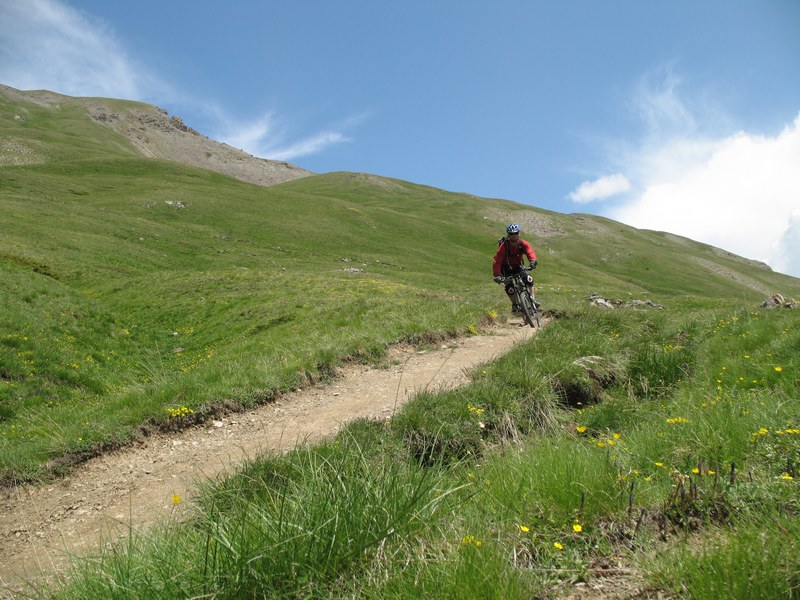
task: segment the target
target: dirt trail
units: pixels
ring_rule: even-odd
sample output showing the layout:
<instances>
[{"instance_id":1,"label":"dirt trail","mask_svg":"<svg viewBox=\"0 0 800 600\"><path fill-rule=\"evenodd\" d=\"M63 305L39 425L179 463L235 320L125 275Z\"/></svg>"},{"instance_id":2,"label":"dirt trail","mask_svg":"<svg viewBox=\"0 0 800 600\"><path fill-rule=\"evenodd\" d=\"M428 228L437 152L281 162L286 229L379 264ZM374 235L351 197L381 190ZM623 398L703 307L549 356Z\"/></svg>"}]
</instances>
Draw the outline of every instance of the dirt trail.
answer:
<instances>
[{"instance_id":1,"label":"dirt trail","mask_svg":"<svg viewBox=\"0 0 800 600\"><path fill-rule=\"evenodd\" d=\"M305 441L313 441L335 434L344 423L357 418L387 418L416 391L462 385L468 381L467 372L478 365L496 358L536 333L515 323L494 329L486 334L457 340L427 352L405 347L392 348L388 369L356 365L343 368L337 380L294 392L269 405L178 433L153 436L137 446L100 456L77 468L71 476L47 485L28 485L0 490L0 597L8 597L21 583L61 572L69 561L69 554L84 554L96 550L101 543L126 535L129 525L138 528L149 525L171 512L188 510L196 483L229 471L243 460L269 451L285 451ZM178 505L172 502L176 495L182 499Z\"/></svg>"}]
</instances>

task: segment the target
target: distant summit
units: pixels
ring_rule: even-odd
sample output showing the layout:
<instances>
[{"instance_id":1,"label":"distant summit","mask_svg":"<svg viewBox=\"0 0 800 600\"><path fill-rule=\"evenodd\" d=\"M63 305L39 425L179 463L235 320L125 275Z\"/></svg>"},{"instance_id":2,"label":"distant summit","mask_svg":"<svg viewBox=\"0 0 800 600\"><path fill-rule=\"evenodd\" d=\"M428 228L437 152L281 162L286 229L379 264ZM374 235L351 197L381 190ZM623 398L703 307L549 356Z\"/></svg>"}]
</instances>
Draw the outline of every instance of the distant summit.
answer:
<instances>
[{"instance_id":1,"label":"distant summit","mask_svg":"<svg viewBox=\"0 0 800 600\"><path fill-rule=\"evenodd\" d=\"M167 111L146 103L101 98L73 97L42 90L32 91L22 91L0 84L0 100L6 100L22 106L26 103L32 103L42 107L58 108L72 106L83 108L88 118L111 129L125 137L139 153L146 157L171 160L214 171L254 184L269 186L314 174L287 162L259 158L225 144L210 139L184 124L181 117L168 115ZM25 115L14 115L17 120L24 121Z\"/></svg>"}]
</instances>

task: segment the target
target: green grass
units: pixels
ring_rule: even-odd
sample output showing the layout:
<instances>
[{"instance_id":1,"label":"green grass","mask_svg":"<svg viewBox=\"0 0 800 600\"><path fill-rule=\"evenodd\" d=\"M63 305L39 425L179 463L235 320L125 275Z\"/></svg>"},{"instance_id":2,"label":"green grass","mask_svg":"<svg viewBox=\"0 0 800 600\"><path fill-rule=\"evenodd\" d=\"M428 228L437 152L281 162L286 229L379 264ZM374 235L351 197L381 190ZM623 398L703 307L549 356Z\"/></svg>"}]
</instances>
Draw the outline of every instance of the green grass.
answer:
<instances>
[{"instance_id":1,"label":"green grass","mask_svg":"<svg viewBox=\"0 0 800 600\"><path fill-rule=\"evenodd\" d=\"M666 317L659 311L626 311L624 336L618 314L586 310L553 323L532 340L474 374L472 382L460 390L419 394L389 422L355 421L331 442L249 462L234 476L205 487L196 514L183 523L165 523L162 532L132 532L131 539L98 558L78 562L76 580L52 593L57 597L182 597L207 594L217 597L498 598L547 597L593 577L598 565L622 563L625 570L638 572L643 585L682 597L796 597L800 575L795 542L800 505L797 490L800 436L796 315L790 312L710 309L702 314ZM603 399L578 409L559 399L558 389L566 384L585 385L582 372L563 373L556 365L578 363L587 345L561 343L575 326L591 338L612 340L597 357L615 365L615 376L601 382ZM670 379L672 362L653 360L647 372L635 353L651 339L675 339L676 334L692 349L694 367L655 396L638 384L642 376L654 381ZM762 374L757 385L721 387L717 372ZM533 374L525 368L546 351L552 363ZM421 438L440 451L419 454ZM736 323L736 336L719 325Z\"/></svg>"},{"instance_id":2,"label":"green grass","mask_svg":"<svg viewBox=\"0 0 800 600\"><path fill-rule=\"evenodd\" d=\"M508 312L503 297L487 278L497 225L481 218L492 202L398 182L391 192L346 173L318 176L267 189L244 184L213 174L164 162L112 158L9 169L15 190L2 198L14 228L5 230L0 255L5 305L2 353L3 387L0 434L15 443L0 459L2 479L26 479L44 474L43 465L58 465L61 456L87 453L131 439L140 427L167 422L170 409L186 406L202 419L224 400L246 407L326 374L346 359L372 360L393 342L462 334L482 324L488 312ZM640 289L599 270L570 290L552 282L570 272L571 239L563 238L551 261L543 250L539 293L547 306L562 310L584 302L589 289L613 289L620 296ZM185 210L165 204L175 198L187 203ZM685 297L671 296L661 300L686 303ZM737 288L755 301L759 295Z\"/></svg>"},{"instance_id":3,"label":"green grass","mask_svg":"<svg viewBox=\"0 0 800 600\"><path fill-rule=\"evenodd\" d=\"M547 307L560 311L583 305L590 291L621 298L648 297L676 308L719 296L758 302L763 295L685 260L691 255L741 271L770 289L799 290L798 281L719 256L700 245L670 243L664 236L598 220L607 230L597 242L570 217L392 180L337 173L306 178L266 189L177 163L137 158L119 139L108 153L110 132L70 109L54 116L51 109L36 106L21 125L3 125L14 138L34 140L48 150L43 164L3 168L3 220L0 262L4 299L0 405L0 439L15 441L0 454L0 480L37 478L61 464L64 457L89 455L105 447L128 442L144 426L168 426L170 411L186 406L195 420L205 418L221 404L250 406L303 383L329 375L342 360L374 360L393 342L462 335L481 326L490 312L508 313L503 296L487 278L500 224L484 217L502 204L507 210L532 210L556 223L568 235L532 240L540 255L539 294Z\"/></svg>"},{"instance_id":4,"label":"green grass","mask_svg":"<svg viewBox=\"0 0 800 600\"><path fill-rule=\"evenodd\" d=\"M796 311L757 309L768 292L800 297L800 283L698 243L586 216L579 218L362 174L330 173L265 189L181 164L144 159L112 131L90 121L81 106L65 99L60 109L0 99L0 134L36 150L39 163L2 167L0 242L0 480L7 483L55 476L82 458L130 441L149 428L180 428L224 410L238 410L267 402L286 390L330 377L344 361L377 362L392 343L432 341L469 333L509 312L504 293L489 280L491 260L502 225L487 215L530 211L562 233L530 238L540 257L536 295L556 319L531 341L473 374L473 382L459 390L420 394L389 423L356 422L331 442L243 465L240 473L205 490L194 518L140 533L99 557L81 562L72 584L42 594L60 597L402 597L525 598L548 595L588 578L603 561L622 560L657 589L695 597L734 597L758 587L773 597L797 598L798 564L780 545L796 534L800 348ZM665 308L601 310L587 306L590 292L614 299L651 299Z\"/></svg>"},{"instance_id":5,"label":"green grass","mask_svg":"<svg viewBox=\"0 0 800 600\"><path fill-rule=\"evenodd\" d=\"M798 521L796 517L788 518L779 516L761 521L755 519L734 530L709 530L701 540L685 541L656 560L653 569L653 577L673 593L701 600L725 597L762 599L797 598L800 588L800 561L798 557Z\"/></svg>"}]
</instances>

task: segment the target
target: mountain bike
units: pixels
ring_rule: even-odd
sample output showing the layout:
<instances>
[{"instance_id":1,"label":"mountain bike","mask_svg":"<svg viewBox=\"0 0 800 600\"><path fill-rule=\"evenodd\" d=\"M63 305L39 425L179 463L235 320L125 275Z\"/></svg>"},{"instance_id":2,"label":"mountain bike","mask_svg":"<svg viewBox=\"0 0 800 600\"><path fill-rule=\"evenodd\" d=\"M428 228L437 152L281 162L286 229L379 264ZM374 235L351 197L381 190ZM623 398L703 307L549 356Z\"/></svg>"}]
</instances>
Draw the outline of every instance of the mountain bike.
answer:
<instances>
[{"instance_id":1,"label":"mountain bike","mask_svg":"<svg viewBox=\"0 0 800 600\"><path fill-rule=\"evenodd\" d=\"M531 271L533 267L527 266L522 266L520 271L509 276L501 278L500 283L511 286L514 292L514 304L518 306L522 314L524 322L532 327L541 327L541 316L535 298L535 293L532 287L529 289L524 278L523 280L524 271Z\"/></svg>"}]
</instances>

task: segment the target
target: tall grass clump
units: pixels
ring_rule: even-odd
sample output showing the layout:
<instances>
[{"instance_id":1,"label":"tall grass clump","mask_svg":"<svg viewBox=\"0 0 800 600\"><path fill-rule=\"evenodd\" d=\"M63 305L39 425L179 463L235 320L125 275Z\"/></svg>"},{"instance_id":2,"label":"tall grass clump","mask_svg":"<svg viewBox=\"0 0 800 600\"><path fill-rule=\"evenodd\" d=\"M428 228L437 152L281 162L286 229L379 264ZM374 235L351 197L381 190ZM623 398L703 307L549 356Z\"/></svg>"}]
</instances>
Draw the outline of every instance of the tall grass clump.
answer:
<instances>
[{"instance_id":1,"label":"tall grass clump","mask_svg":"<svg viewBox=\"0 0 800 600\"><path fill-rule=\"evenodd\" d=\"M465 535L458 539L437 541L417 546L411 554L378 581L359 582L358 587L352 592L353 597L376 600L392 599L467 598L499 600L521 600L535 597L543 591L543 586L527 573L510 567L505 547L472 535Z\"/></svg>"},{"instance_id":2,"label":"tall grass clump","mask_svg":"<svg viewBox=\"0 0 800 600\"><path fill-rule=\"evenodd\" d=\"M516 451L503 454L481 469L481 477L491 482L485 497L511 522L520 522L539 531L541 525L558 528L571 525L573 520L581 521L607 515L624 506L627 496L618 489L618 472L605 453L599 452L572 436L561 433L544 437L534 437L528 440Z\"/></svg>"},{"instance_id":3,"label":"tall grass clump","mask_svg":"<svg viewBox=\"0 0 800 600\"><path fill-rule=\"evenodd\" d=\"M403 439L411 454L424 465L444 464L479 458L487 448L504 440L512 440L535 431L543 432L555 426L558 421L558 398L551 388L548 379L536 370L536 360L531 358L529 345L509 353L494 365L479 369L471 383L454 390L426 391L417 394L413 402L403 407L392 422L392 430Z\"/></svg>"},{"instance_id":4,"label":"tall grass clump","mask_svg":"<svg viewBox=\"0 0 800 600\"><path fill-rule=\"evenodd\" d=\"M678 595L700 600L715 600L721 598L744 598L758 600L794 599L800 597L800 556L798 519L778 516L771 518L760 517L744 523L732 530L708 529L702 537L695 536L679 541L676 546L656 556L648 569L653 579L666 589Z\"/></svg>"},{"instance_id":5,"label":"tall grass clump","mask_svg":"<svg viewBox=\"0 0 800 600\"><path fill-rule=\"evenodd\" d=\"M335 597L343 579L356 577L373 561L381 562L396 540L409 540L458 505L459 491L447 487L434 471L421 469L380 451L384 446L370 430L383 427L378 424L359 424L348 429L333 441L312 447L300 448L282 456L255 460L234 476L206 489L199 501L197 512L186 523L174 523L153 537L132 531L130 539L96 560L85 561L74 581L55 596L65 598L178 598L208 596L228 598L293 597Z\"/></svg>"}]
</instances>

